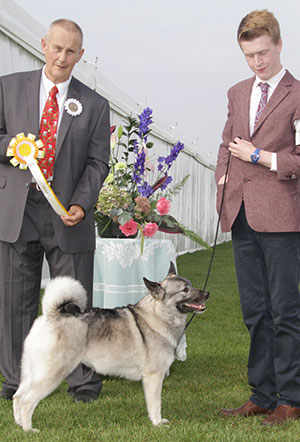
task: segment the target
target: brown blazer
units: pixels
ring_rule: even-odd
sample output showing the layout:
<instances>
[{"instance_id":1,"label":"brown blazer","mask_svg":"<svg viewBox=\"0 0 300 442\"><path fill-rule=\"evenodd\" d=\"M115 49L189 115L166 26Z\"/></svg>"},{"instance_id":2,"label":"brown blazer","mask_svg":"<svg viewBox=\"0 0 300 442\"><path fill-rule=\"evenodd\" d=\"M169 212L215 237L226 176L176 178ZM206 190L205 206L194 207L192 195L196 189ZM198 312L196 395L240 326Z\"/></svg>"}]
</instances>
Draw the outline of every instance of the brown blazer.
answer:
<instances>
[{"instance_id":1,"label":"brown blazer","mask_svg":"<svg viewBox=\"0 0 300 442\"><path fill-rule=\"evenodd\" d=\"M108 172L108 166L110 147L109 105L107 100L73 77L68 90L68 98L74 98L81 102L83 107L82 113L75 117L64 111L61 122L58 136L54 169L53 189L62 203L67 208L73 204L79 204L85 211L85 218L77 225L73 227L66 227L56 213L52 212L53 224L59 247L66 253L73 253L89 251L95 249L95 231L93 213L93 206L97 199L100 188ZM12 137L22 132L38 135L39 127L39 87L41 79L41 70L8 75L0 78L0 240L14 243L18 238L23 220L23 216L31 179L31 174L29 170L23 171L13 167L9 162L6 152L8 144Z\"/></svg>"},{"instance_id":2,"label":"brown blazer","mask_svg":"<svg viewBox=\"0 0 300 442\"><path fill-rule=\"evenodd\" d=\"M232 87L228 92L228 118L223 133L223 141L220 146L215 176L216 184L225 173L229 152L228 143L238 136L265 150L277 153L277 173L261 165L242 161L234 157L230 158L229 172L221 218L221 227L223 232L229 232L238 213L243 199L245 205L247 220L252 229L259 232L285 232L300 231L300 195L299 190L300 168L300 146L295 146L295 134L294 121L300 118L300 83L287 71L269 100L251 137L249 131L249 116L250 98L252 87L255 77L241 82ZM219 213L222 194L224 185L217 185L217 209Z\"/></svg>"}]
</instances>

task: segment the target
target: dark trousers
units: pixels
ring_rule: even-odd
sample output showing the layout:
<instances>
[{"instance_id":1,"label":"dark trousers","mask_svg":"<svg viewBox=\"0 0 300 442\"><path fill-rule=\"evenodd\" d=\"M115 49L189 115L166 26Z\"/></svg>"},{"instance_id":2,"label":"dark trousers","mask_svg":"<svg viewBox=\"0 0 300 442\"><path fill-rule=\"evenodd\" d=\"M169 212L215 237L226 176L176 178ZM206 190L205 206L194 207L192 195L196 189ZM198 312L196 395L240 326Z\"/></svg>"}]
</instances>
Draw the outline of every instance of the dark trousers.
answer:
<instances>
[{"instance_id":1,"label":"dark trousers","mask_svg":"<svg viewBox=\"0 0 300 442\"><path fill-rule=\"evenodd\" d=\"M0 242L0 371L5 379L2 386L4 390L8 388L17 389L20 378L20 365L23 342L38 314L40 295L41 278L44 255L46 256L49 266L51 278L58 276L71 276L80 281L88 292L88 306L92 306L93 266L94 252L66 254L59 249L56 240L52 222L52 209L42 193L36 190L30 189L28 197L21 232L16 243ZM70 388L77 390L84 389L92 390L98 393L101 389L101 379L91 370L81 364L67 379Z\"/></svg>"},{"instance_id":2,"label":"dark trousers","mask_svg":"<svg viewBox=\"0 0 300 442\"><path fill-rule=\"evenodd\" d=\"M243 317L250 334L250 348L248 364L248 377L252 392L251 400L258 405L267 408L273 408L281 404L288 404L293 406L300 407L300 307L299 284L299 251L300 233L296 232L288 233L259 233L251 229L246 218L243 204L232 229L232 239L236 271Z\"/></svg>"}]
</instances>

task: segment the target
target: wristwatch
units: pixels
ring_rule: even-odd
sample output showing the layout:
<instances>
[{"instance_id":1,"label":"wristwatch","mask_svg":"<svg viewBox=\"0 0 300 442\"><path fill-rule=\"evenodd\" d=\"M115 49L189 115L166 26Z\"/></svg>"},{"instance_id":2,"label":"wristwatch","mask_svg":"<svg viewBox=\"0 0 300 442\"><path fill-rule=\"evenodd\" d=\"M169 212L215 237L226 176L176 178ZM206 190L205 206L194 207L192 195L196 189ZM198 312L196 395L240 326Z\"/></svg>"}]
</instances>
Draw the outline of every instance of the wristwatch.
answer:
<instances>
[{"instance_id":1,"label":"wristwatch","mask_svg":"<svg viewBox=\"0 0 300 442\"><path fill-rule=\"evenodd\" d=\"M260 148L256 148L252 154L251 153L250 159L251 157L251 162L254 164L256 164L258 161L260 157L260 154L259 153L261 149Z\"/></svg>"}]
</instances>

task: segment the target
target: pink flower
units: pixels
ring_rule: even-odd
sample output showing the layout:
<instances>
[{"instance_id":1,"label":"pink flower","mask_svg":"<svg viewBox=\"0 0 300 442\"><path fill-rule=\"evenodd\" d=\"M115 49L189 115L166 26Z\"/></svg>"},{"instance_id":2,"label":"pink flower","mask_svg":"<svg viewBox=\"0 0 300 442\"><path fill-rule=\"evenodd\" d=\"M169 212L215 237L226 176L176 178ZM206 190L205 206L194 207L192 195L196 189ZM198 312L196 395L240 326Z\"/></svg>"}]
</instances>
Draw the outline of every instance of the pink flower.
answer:
<instances>
[{"instance_id":1,"label":"pink flower","mask_svg":"<svg viewBox=\"0 0 300 442\"><path fill-rule=\"evenodd\" d=\"M158 201L156 206L158 211L160 215L166 215L169 213L170 207L170 201L163 197L161 197Z\"/></svg>"},{"instance_id":2,"label":"pink flower","mask_svg":"<svg viewBox=\"0 0 300 442\"><path fill-rule=\"evenodd\" d=\"M151 210L151 206L149 201L148 198L141 196L137 196L139 197L136 197L134 201L135 201L137 208L136 206L137 211L142 212L144 212L147 216Z\"/></svg>"},{"instance_id":3,"label":"pink flower","mask_svg":"<svg viewBox=\"0 0 300 442\"><path fill-rule=\"evenodd\" d=\"M132 218L131 220L122 225L119 226L119 228L125 236L129 236L134 235L137 233L137 224Z\"/></svg>"},{"instance_id":4,"label":"pink flower","mask_svg":"<svg viewBox=\"0 0 300 442\"><path fill-rule=\"evenodd\" d=\"M146 224L143 230L143 233L145 237L151 237L155 235L158 229L158 225L155 223L151 223L151 222Z\"/></svg>"}]
</instances>

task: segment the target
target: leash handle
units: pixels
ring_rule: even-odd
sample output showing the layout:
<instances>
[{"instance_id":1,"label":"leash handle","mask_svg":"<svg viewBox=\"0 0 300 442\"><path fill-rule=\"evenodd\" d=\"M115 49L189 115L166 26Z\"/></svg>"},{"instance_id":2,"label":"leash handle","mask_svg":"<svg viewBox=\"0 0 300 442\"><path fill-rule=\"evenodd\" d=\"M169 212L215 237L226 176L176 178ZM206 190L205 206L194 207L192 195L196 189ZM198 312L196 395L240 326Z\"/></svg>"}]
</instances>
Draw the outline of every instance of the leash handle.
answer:
<instances>
[{"instance_id":1,"label":"leash handle","mask_svg":"<svg viewBox=\"0 0 300 442\"><path fill-rule=\"evenodd\" d=\"M230 160L231 156L231 152L229 152L226 168L224 183L224 187L223 188L221 201L220 208L217 225L216 230L213 247L212 255L210 261L206 278L203 288L203 290L205 290L207 285L211 270L214 257L216 248L217 239L222 211L223 207L225 192L228 175L229 169ZM191 317L187 323L184 330L185 331L192 321L196 313L193 313Z\"/></svg>"}]
</instances>

